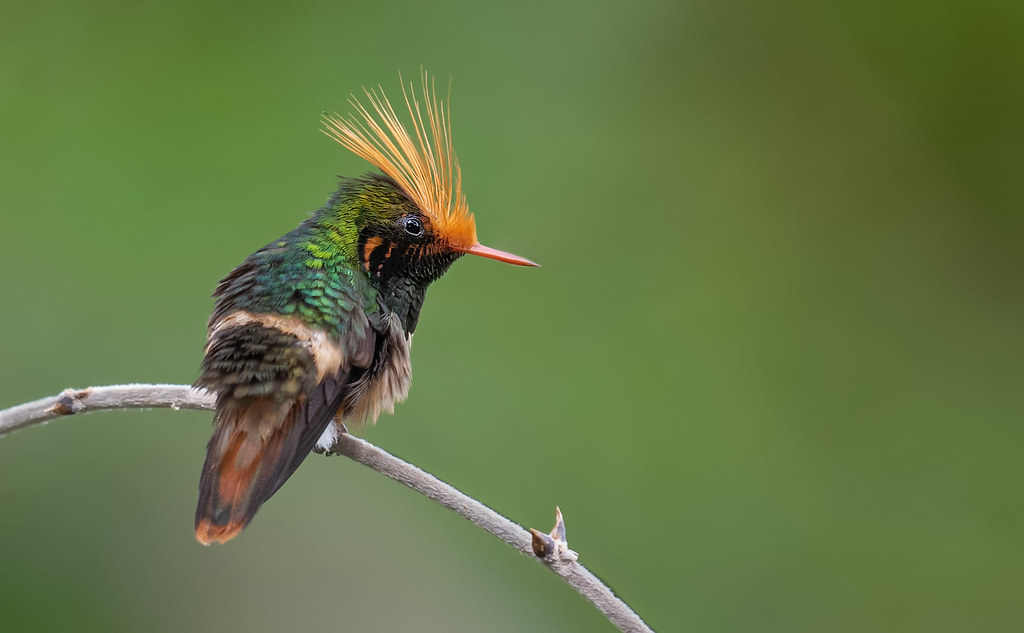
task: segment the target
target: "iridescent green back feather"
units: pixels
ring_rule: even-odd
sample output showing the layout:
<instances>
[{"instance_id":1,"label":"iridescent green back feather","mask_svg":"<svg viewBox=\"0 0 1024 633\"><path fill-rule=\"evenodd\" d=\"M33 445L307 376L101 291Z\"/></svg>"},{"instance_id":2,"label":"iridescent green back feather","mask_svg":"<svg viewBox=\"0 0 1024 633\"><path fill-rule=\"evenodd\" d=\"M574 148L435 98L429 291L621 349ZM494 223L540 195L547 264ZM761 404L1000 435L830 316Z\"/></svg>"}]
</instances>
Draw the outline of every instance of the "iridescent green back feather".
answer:
<instances>
[{"instance_id":1,"label":"iridescent green back feather","mask_svg":"<svg viewBox=\"0 0 1024 633\"><path fill-rule=\"evenodd\" d=\"M385 222L409 203L390 183L373 176L360 179L346 179L327 204L294 230L255 252L221 282L215 294L219 302L210 320L211 324L238 309L256 313L298 317L309 326L323 329L339 340L350 335L361 336L362 332L348 332L347 328L363 323L361 319L349 319L348 314L359 308L369 315L378 311L377 294L362 267L358 251L359 232L369 224Z\"/></svg>"}]
</instances>

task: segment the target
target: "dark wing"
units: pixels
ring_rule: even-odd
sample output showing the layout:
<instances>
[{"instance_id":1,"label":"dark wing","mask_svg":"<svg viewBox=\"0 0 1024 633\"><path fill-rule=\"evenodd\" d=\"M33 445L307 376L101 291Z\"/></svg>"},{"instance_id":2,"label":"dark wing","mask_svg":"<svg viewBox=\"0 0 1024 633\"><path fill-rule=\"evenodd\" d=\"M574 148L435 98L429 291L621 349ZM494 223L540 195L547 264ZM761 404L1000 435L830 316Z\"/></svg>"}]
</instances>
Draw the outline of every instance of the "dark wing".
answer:
<instances>
[{"instance_id":1,"label":"dark wing","mask_svg":"<svg viewBox=\"0 0 1024 633\"><path fill-rule=\"evenodd\" d=\"M195 522L197 539L202 543L225 542L239 533L253 517L259 507L277 491L308 455L340 407L353 373L359 373L372 356L375 338L372 328L364 329L357 346L351 346L340 366L319 380L317 350L306 344L294 333L258 321L218 329L212 334L203 363L203 373L195 385L216 391L218 395L215 430L209 444L199 486L200 492Z\"/></svg>"}]
</instances>

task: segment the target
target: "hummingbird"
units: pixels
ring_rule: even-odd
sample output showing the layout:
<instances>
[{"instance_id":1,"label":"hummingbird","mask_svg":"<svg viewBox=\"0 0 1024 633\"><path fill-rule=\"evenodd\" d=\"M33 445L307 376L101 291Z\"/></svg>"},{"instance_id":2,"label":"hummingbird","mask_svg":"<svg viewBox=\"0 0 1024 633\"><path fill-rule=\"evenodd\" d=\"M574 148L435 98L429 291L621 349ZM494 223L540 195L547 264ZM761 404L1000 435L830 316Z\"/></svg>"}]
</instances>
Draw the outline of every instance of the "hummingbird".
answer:
<instances>
[{"instance_id":1,"label":"hummingbird","mask_svg":"<svg viewBox=\"0 0 1024 633\"><path fill-rule=\"evenodd\" d=\"M405 125L381 88L365 91L368 107L352 96L350 115L323 115L324 133L381 171L341 180L336 192L298 227L251 254L216 285L200 376L194 385L216 393L214 428L201 474L195 524L196 539L205 545L227 542L242 531L261 507L313 451L328 453L348 424L368 424L406 398L411 380L410 347L427 288L465 253L523 266L537 266L528 259L481 245L462 188L461 171L451 143L449 104L440 99L424 71L420 99L412 83L402 82L402 95L411 125Z\"/></svg>"}]
</instances>

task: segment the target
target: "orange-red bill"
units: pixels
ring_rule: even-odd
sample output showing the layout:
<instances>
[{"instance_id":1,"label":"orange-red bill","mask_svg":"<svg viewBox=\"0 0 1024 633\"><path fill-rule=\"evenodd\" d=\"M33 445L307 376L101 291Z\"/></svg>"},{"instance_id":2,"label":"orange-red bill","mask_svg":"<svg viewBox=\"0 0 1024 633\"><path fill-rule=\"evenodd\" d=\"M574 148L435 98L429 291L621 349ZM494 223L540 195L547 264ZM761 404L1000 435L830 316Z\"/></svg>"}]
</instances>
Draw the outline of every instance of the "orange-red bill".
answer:
<instances>
[{"instance_id":1,"label":"orange-red bill","mask_svg":"<svg viewBox=\"0 0 1024 633\"><path fill-rule=\"evenodd\" d=\"M528 259L509 253L485 246L478 243L470 247L458 247L454 249L461 252L480 256L517 265L524 266L538 267L539 265Z\"/></svg>"}]
</instances>

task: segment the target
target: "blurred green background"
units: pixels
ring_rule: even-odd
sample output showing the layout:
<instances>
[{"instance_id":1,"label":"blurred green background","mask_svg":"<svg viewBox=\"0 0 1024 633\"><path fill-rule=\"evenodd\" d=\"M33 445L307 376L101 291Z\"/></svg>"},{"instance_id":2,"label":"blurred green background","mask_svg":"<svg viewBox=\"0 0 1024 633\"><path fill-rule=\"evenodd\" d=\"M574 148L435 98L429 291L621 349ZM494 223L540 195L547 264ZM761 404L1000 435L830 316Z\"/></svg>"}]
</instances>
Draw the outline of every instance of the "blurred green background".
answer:
<instances>
[{"instance_id":1,"label":"blurred green background","mask_svg":"<svg viewBox=\"0 0 1024 633\"><path fill-rule=\"evenodd\" d=\"M132 381L190 383L197 374L214 283L250 252L293 227L332 192L337 174L358 175L369 167L318 132L320 111L346 111L348 94L379 83L394 94L398 71L452 76L455 142L482 241L542 262L535 271L466 258L430 290L415 344L411 399L362 435L526 525L549 529L556 503L565 511L571 547L658 631L1003 631L1024 629L1024 514L1021 501L1024 400L1024 213L1024 2L753 2L288 3L42 2L0 4L0 295L3 299L1 407L68 388ZM192 537L195 489L210 429L209 413L105 412L0 437L0 612L5 631L521 631L612 630L595 610L540 566L406 488L343 458L310 458L236 542L204 549Z\"/></svg>"}]
</instances>

